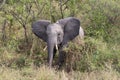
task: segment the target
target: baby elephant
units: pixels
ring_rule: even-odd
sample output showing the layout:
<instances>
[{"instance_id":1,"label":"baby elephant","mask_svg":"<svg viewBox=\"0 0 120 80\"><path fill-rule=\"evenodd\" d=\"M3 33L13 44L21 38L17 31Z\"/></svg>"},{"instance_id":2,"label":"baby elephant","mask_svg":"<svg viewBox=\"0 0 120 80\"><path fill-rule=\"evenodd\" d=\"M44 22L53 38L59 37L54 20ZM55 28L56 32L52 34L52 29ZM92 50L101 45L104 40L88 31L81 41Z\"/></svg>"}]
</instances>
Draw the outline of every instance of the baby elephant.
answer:
<instances>
[{"instance_id":1,"label":"baby elephant","mask_svg":"<svg viewBox=\"0 0 120 80\"><path fill-rule=\"evenodd\" d=\"M50 67L52 66L52 62L57 50L59 51L59 66L60 66L62 62L61 63L61 59L63 55L61 55L63 51L62 52L63 45L64 47L67 43L68 42L72 40L78 35L79 35L80 24L80 20L76 18L72 17L68 17L68 18L61 19L59 20L55 23L51 24L51 22L47 20L41 20L37 21L32 24L32 30L34 34L47 43L48 57L48 62Z\"/></svg>"}]
</instances>

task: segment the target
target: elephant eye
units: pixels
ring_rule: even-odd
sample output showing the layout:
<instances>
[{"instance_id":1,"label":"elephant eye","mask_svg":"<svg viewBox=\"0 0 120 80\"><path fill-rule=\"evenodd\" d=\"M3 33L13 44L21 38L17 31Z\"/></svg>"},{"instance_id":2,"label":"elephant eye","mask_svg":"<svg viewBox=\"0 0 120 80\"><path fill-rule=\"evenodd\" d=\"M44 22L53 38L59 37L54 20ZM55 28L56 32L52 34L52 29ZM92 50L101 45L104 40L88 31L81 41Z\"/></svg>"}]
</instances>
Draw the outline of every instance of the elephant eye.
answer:
<instances>
[{"instance_id":1,"label":"elephant eye","mask_svg":"<svg viewBox=\"0 0 120 80\"><path fill-rule=\"evenodd\" d=\"M60 33L58 33L58 36L60 36Z\"/></svg>"}]
</instances>

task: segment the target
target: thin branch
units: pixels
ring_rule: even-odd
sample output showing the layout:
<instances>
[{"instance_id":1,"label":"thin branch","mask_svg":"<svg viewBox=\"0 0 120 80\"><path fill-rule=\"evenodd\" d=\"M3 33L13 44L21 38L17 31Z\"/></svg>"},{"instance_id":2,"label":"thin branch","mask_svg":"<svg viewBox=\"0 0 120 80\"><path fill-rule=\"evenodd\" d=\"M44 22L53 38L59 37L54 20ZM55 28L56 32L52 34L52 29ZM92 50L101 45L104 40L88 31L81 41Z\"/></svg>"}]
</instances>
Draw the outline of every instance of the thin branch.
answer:
<instances>
[{"instance_id":1,"label":"thin branch","mask_svg":"<svg viewBox=\"0 0 120 80\"><path fill-rule=\"evenodd\" d=\"M34 2L39 12L38 11L37 16L41 14L46 4L45 2L41 8L40 7L38 0L35 0Z\"/></svg>"},{"instance_id":2,"label":"thin branch","mask_svg":"<svg viewBox=\"0 0 120 80\"><path fill-rule=\"evenodd\" d=\"M5 29L7 21L6 22L6 18L3 23L2 30L2 40L4 41L6 37Z\"/></svg>"},{"instance_id":3,"label":"thin branch","mask_svg":"<svg viewBox=\"0 0 120 80\"><path fill-rule=\"evenodd\" d=\"M47 3L44 3L37 15L37 16L41 14L46 4Z\"/></svg>"},{"instance_id":4,"label":"thin branch","mask_svg":"<svg viewBox=\"0 0 120 80\"><path fill-rule=\"evenodd\" d=\"M0 9L3 7L6 1L7 0L0 0Z\"/></svg>"},{"instance_id":5,"label":"thin branch","mask_svg":"<svg viewBox=\"0 0 120 80\"><path fill-rule=\"evenodd\" d=\"M71 0L67 0L64 3L62 2L62 0L59 1L61 3L59 3L59 6L60 6L60 11L61 11L61 14L63 19L64 17L63 13L66 9L67 8L67 5L66 4ZM63 7L65 4L66 6L64 7L64 10ZM63 3L63 4L62 3Z\"/></svg>"},{"instance_id":6,"label":"thin branch","mask_svg":"<svg viewBox=\"0 0 120 80\"><path fill-rule=\"evenodd\" d=\"M62 6L62 0L60 0L60 6L61 18L65 18L64 17Z\"/></svg>"},{"instance_id":7,"label":"thin branch","mask_svg":"<svg viewBox=\"0 0 120 80\"><path fill-rule=\"evenodd\" d=\"M66 4L67 4L68 1L70 1L70 0L66 0L62 5L62 6Z\"/></svg>"},{"instance_id":8,"label":"thin branch","mask_svg":"<svg viewBox=\"0 0 120 80\"><path fill-rule=\"evenodd\" d=\"M38 10L39 10L40 6L38 0L34 0L34 2Z\"/></svg>"},{"instance_id":9,"label":"thin branch","mask_svg":"<svg viewBox=\"0 0 120 80\"><path fill-rule=\"evenodd\" d=\"M24 21L23 23L22 18L18 17L18 16L15 12L11 11L10 12L17 21L18 19L18 21L22 26L24 23Z\"/></svg>"},{"instance_id":10,"label":"thin branch","mask_svg":"<svg viewBox=\"0 0 120 80\"><path fill-rule=\"evenodd\" d=\"M32 5L31 4L28 8L26 5L26 9L28 10L28 14L25 18L25 26L27 23L27 21L30 15L31 9L32 9Z\"/></svg>"}]
</instances>

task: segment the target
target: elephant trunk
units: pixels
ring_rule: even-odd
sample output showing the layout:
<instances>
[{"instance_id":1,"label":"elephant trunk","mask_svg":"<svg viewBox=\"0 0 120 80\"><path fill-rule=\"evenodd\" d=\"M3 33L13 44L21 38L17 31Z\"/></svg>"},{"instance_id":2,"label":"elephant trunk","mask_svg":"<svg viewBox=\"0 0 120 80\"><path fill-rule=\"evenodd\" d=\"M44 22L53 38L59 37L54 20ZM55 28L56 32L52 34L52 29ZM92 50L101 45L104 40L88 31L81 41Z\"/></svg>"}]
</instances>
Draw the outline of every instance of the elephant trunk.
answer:
<instances>
[{"instance_id":1,"label":"elephant trunk","mask_svg":"<svg viewBox=\"0 0 120 80\"><path fill-rule=\"evenodd\" d=\"M47 50L48 48L48 61L50 68L52 66L53 56L55 53L54 52L54 48L58 47L57 46L56 47L57 43L56 44L57 40L51 37L49 38L48 39L47 46L48 46Z\"/></svg>"}]
</instances>

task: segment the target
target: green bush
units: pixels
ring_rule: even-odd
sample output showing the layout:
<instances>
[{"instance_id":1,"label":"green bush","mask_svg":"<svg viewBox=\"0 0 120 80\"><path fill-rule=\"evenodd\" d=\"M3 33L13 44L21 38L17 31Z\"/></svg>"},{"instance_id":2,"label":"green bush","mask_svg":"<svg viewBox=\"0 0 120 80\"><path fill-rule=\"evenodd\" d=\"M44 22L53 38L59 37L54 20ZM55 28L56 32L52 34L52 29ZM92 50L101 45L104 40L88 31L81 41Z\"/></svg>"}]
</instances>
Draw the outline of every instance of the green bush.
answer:
<instances>
[{"instance_id":1,"label":"green bush","mask_svg":"<svg viewBox=\"0 0 120 80\"><path fill-rule=\"evenodd\" d=\"M66 0L69 2L62 0L62 3L63 17L74 16L80 19L81 21L81 25L85 31L85 40L83 44L81 46L81 42L78 41L74 42L70 42L69 46L65 49L66 53L66 61L62 69L66 69L70 70L71 69L81 71L90 71L108 68L110 64L112 68L120 72L120 33L119 35L120 29L120 22L119 24L120 18L120 0L83 0ZM1 36L0 39L0 65L3 65L11 67L20 68L32 65L39 66L42 64L47 62L47 51L48 50L44 51L43 50L46 44L42 41L33 35L34 35L31 30L31 25L32 21L40 19L46 19L50 20L54 22L62 17L59 0L51 0L53 1L45 0L34 0L37 2L35 2L31 0L6 0L6 4L2 8L0 12L0 20L1 18L0 25L0 36L5 35L5 40L3 41ZM26 28L27 40L28 38L28 43L26 43L25 30ZM5 19L7 22L5 26L5 28L3 25Z\"/></svg>"},{"instance_id":2,"label":"green bush","mask_svg":"<svg viewBox=\"0 0 120 80\"><path fill-rule=\"evenodd\" d=\"M107 65L115 65L116 67L113 66L115 70L118 70L119 72L118 68L120 68L119 64L120 56L120 52L116 50L116 51L113 52L112 48L109 48L106 42L103 41L103 40L91 38L89 37L88 36L85 40L84 45L74 43L70 43L69 47L67 47L69 48L64 50L66 50L67 62L65 66L71 66L72 69L82 71L89 71L103 69L107 67L109 66Z\"/></svg>"}]
</instances>

